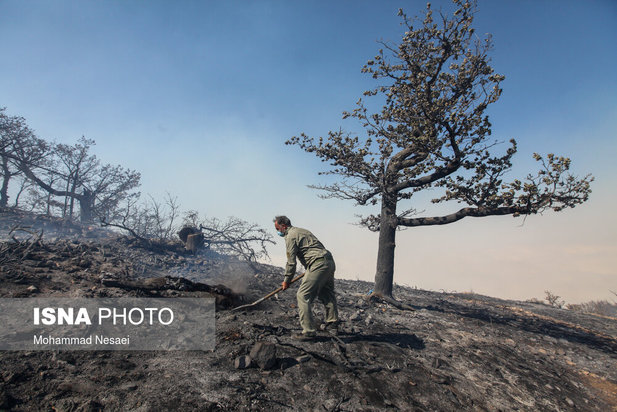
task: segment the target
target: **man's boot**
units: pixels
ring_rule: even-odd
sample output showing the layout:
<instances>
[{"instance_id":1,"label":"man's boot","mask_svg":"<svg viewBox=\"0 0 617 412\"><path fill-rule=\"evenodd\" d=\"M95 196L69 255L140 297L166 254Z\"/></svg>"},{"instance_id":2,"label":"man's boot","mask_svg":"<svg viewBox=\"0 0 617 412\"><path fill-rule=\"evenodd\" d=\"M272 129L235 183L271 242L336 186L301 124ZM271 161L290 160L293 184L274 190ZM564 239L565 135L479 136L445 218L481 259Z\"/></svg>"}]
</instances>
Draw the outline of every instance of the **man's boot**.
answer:
<instances>
[{"instance_id":1,"label":"man's boot","mask_svg":"<svg viewBox=\"0 0 617 412\"><path fill-rule=\"evenodd\" d=\"M321 325L321 329L326 332L332 335L337 336L338 336L338 329L339 321L335 321L333 322L328 322L324 324Z\"/></svg>"},{"instance_id":2,"label":"man's boot","mask_svg":"<svg viewBox=\"0 0 617 412\"><path fill-rule=\"evenodd\" d=\"M306 333L298 333L292 334L292 339L300 341L310 341L315 340L316 336L316 332L308 332Z\"/></svg>"}]
</instances>

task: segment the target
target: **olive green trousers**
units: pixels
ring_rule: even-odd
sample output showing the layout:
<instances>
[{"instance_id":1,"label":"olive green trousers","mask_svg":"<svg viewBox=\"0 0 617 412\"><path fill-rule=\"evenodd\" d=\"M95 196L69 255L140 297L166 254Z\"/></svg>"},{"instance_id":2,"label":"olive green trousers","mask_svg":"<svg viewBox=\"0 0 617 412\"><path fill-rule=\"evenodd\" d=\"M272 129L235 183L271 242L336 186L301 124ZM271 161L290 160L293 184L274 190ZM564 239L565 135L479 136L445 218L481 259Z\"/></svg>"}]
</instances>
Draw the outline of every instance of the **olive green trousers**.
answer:
<instances>
[{"instance_id":1,"label":"olive green trousers","mask_svg":"<svg viewBox=\"0 0 617 412\"><path fill-rule=\"evenodd\" d=\"M326 311L326 323L338 321L338 313L334 288L334 281L335 263L330 254L313 262L304 275L302 282L297 292L297 300L300 322L304 333L313 333L316 331L311 307L312 302L317 298L324 304Z\"/></svg>"}]
</instances>

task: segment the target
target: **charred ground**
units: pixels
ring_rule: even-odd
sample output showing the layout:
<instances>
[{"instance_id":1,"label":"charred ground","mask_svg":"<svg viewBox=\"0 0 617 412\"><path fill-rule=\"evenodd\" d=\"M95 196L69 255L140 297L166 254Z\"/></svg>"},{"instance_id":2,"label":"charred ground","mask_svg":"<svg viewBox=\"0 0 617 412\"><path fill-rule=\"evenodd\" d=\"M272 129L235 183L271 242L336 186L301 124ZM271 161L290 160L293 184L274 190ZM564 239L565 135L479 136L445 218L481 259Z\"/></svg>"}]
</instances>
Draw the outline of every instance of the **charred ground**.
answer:
<instances>
[{"instance_id":1,"label":"charred ground","mask_svg":"<svg viewBox=\"0 0 617 412\"><path fill-rule=\"evenodd\" d=\"M266 265L250 265L213 254L190 255L178 243L152 248L109 232L43 217L5 212L1 214L0 297L58 296L71 297L170 296L214 296L217 300L217 342L215 351L146 351L142 352L86 351L0 351L0 410L136 410L149 411L169 409L230 410L564 410L617 411L617 319L531 303L501 300L473 294L449 294L397 287L394 294L417 309L411 313L365 299L370 283L337 279L336 286L343 327L338 339L324 333L314 342L295 342L289 337L298 327L293 289L249 310L230 312L230 308L260 297L280 285L282 269ZM258 342L267 342L276 351L273 367L237 369L236 359L248 355Z\"/></svg>"}]
</instances>

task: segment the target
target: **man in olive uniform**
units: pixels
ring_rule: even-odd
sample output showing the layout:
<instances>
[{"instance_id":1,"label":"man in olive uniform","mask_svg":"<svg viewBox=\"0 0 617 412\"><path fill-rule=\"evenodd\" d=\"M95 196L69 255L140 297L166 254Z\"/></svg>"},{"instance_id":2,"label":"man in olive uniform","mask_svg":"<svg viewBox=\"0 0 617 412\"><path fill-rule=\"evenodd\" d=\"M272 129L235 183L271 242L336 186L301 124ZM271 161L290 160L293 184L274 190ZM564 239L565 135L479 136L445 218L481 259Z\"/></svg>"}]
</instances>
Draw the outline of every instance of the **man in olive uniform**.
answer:
<instances>
[{"instance_id":1,"label":"man in olive uniform","mask_svg":"<svg viewBox=\"0 0 617 412\"><path fill-rule=\"evenodd\" d=\"M333 334L337 334L338 314L334 286L335 263L331 254L311 232L305 229L294 227L286 216L277 216L274 220L275 227L279 235L285 238L286 245L287 261L284 280L282 284L282 290L287 289L296 272L296 257L306 269L302 282L297 293L297 300L300 322L303 330L302 334L293 336L301 340L309 340L317 335L311 309L311 304L316 297L324 304L326 311L326 330Z\"/></svg>"}]
</instances>

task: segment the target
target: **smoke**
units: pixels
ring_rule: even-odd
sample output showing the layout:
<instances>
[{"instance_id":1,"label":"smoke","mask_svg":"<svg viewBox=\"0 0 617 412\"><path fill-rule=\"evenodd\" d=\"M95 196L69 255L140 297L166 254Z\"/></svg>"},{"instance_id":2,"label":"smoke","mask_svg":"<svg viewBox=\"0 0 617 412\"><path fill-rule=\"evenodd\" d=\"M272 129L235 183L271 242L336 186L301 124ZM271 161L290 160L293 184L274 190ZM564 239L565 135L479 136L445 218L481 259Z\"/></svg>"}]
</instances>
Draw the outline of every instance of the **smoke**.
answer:
<instances>
[{"instance_id":1,"label":"smoke","mask_svg":"<svg viewBox=\"0 0 617 412\"><path fill-rule=\"evenodd\" d=\"M186 263L180 268L175 268L170 271L172 276L180 276L195 281L209 284L210 285L223 285L227 287L237 294L246 294L249 289L249 284L251 280L255 275L255 271L248 262L239 260L234 258L222 257L204 260L200 263L199 259L192 263Z\"/></svg>"},{"instance_id":2,"label":"smoke","mask_svg":"<svg viewBox=\"0 0 617 412\"><path fill-rule=\"evenodd\" d=\"M100 228L94 225L89 226L80 224L67 219L57 217L42 215L24 211L7 209L0 212L0 241L8 241L12 240L25 241L31 239L40 237L46 241L65 240L91 240L104 239L116 236L113 232L107 229Z\"/></svg>"},{"instance_id":3,"label":"smoke","mask_svg":"<svg viewBox=\"0 0 617 412\"><path fill-rule=\"evenodd\" d=\"M231 289L234 293L241 294L246 294L249 288L248 287L251 280L254 277L255 273L254 269L246 262L242 261L237 261L233 262L228 262L222 269L220 273L215 274L212 278L214 283L224 285Z\"/></svg>"}]
</instances>

